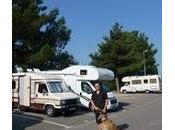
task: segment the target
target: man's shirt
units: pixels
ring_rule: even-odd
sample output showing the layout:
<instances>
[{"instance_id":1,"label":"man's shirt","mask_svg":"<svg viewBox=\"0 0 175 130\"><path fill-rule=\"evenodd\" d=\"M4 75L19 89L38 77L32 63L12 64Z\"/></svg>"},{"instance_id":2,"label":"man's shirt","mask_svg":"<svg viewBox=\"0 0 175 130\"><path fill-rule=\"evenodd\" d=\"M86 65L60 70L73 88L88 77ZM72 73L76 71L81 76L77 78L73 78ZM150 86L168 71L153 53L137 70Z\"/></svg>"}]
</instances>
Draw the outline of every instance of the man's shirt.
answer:
<instances>
[{"instance_id":1,"label":"man's shirt","mask_svg":"<svg viewBox=\"0 0 175 130\"><path fill-rule=\"evenodd\" d=\"M106 92L100 91L98 95L96 91L95 90L92 94L92 96L91 101L92 99L95 105L96 106L102 109L104 108L105 104L105 100L108 99L107 94Z\"/></svg>"}]
</instances>

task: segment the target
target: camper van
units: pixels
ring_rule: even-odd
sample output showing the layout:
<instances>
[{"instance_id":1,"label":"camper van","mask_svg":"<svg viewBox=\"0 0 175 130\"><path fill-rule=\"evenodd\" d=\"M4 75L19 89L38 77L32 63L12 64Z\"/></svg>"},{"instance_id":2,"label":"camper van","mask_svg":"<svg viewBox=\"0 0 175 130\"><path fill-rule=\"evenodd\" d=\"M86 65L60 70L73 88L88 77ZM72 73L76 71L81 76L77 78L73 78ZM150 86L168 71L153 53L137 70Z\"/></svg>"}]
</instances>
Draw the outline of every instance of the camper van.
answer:
<instances>
[{"instance_id":1,"label":"camper van","mask_svg":"<svg viewBox=\"0 0 175 130\"><path fill-rule=\"evenodd\" d=\"M45 75L32 72L25 73L13 73L12 76L12 104L13 108L17 107L21 109L25 109L27 108L40 111L45 111L45 113L49 116L53 116L55 115L57 111L62 112L64 112L75 111L77 107L79 104L79 97L72 93L64 83L61 77L58 76L56 77L52 75Z\"/></svg>"},{"instance_id":2,"label":"camper van","mask_svg":"<svg viewBox=\"0 0 175 130\"><path fill-rule=\"evenodd\" d=\"M161 79L159 75L148 75L146 76L132 76L124 77L122 78L122 82L126 83L125 84L122 88L121 86L120 92L124 93L131 92L147 92L145 93L154 92L161 92L162 88Z\"/></svg>"},{"instance_id":3,"label":"camper van","mask_svg":"<svg viewBox=\"0 0 175 130\"><path fill-rule=\"evenodd\" d=\"M74 93L80 97L80 102L82 106L89 108L91 104L90 105L90 101L92 94L92 92L96 90L95 89L93 83L94 81L98 80L102 81L102 86L103 90L107 92L108 98L108 104L107 109L116 109L118 105L118 101L116 95L111 91L110 91L108 86L103 83L103 81L109 81L114 79L114 74L111 70L104 68L98 68L94 66L78 65L74 65L59 71L58 70L44 71L42 73L52 74L55 75L60 76L64 79L65 83L69 86L73 93Z\"/></svg>"}]
</instances>

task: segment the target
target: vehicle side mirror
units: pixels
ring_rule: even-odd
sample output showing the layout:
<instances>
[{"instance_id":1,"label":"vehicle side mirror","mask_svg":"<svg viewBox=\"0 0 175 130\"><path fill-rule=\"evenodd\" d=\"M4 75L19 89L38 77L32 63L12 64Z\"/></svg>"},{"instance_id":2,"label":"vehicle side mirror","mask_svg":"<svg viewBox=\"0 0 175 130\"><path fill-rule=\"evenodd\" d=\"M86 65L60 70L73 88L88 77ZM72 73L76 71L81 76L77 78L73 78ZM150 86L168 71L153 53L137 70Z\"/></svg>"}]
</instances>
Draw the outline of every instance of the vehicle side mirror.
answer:
<instances>
[{"instance_id":1,"label":"vehicle side mirror","mask_svg":"<svg viewBox=\"0 0 175 130\"><path fill-rule=\"evenodd\" d=\"M48 95L48 91L44 89L43 90L43 95Z\"/></svg>"},{"instance_id":2,"label":"vehicle side mirror","mask_svg":"<svg viewBox=\"0 0 175 130\"><path fill-rule=\"evenodd\" d=\"M68 86L68 89L72 91L71 86Z\"/></svg>"},{"instance_id":3,"label":"vehicle side mirror","mask_svg":"<svg viewBox=\"0 0 175 130\"><path fill-rule=\"evenodd\" d=\"M44 95L48 96L48 92L43 92L43 97Z\"/></svg>"},{"instance_id":4,"label":"vehicle side mirror","mask_svg":"<svg viewBox=\"0 0 175 130\"><path fill-rule=\"evenodd\" d=\"M71 86L68 86L68 88L71 92L75 92L71 89Z\"/></svg>"}]
</instances>

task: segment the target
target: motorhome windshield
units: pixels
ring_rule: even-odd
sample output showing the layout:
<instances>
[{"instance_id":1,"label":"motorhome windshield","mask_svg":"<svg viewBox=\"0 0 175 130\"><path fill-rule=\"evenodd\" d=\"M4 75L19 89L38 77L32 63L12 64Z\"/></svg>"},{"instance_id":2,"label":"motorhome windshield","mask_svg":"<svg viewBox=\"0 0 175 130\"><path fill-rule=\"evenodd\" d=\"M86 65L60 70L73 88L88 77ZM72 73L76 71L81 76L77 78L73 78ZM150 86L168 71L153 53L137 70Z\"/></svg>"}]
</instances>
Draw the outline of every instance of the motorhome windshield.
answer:
<instances>
[{"instance_id":1,"label":"motorhome windshield","mask_svg":"<svg viewBox=\"0 0 175 130\"><path fill-rule=\"evenodd\" d=\"M101 86L103 91L107 92L111 92L110 91L109 87L106 82L101 82ZM91 81L91 84L94 86L96 82L97 81Z\"/></svg>"},{"instance_id":2,"label":"motorhome windshield","mask_svg":"<svg viewBox=\"0 0 175 130\"><path fill-rule=\"evenodd\" d=\"M58 93L67 92L70 90L60 82L48 82L48 87L51 93Z\"/></svg>"},{"instance_id":3,"label":"motorhome windshield","mask_svg":"<svg viewBox=\"0 0 175 130\"><path fill-rule=\"evenodd\" d=\"M102 84L102 90L106 92L110 92L110 90L108 86L106 84Z\"/></svg>"}]
</instances>

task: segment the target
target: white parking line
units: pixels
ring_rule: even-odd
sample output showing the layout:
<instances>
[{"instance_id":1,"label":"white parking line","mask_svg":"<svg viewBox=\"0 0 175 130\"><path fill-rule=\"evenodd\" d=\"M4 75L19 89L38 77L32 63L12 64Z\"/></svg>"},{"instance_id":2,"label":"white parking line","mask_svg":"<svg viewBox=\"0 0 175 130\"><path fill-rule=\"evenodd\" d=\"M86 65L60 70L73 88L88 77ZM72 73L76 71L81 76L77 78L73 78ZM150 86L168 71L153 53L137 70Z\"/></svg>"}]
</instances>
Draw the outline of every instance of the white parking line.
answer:
<instances>
[{"instance_id":1,"label":"white parking line","mask_svg":"<svg viewBox=\"0 0 175 130\"><path fill-rule=\"evenodd\" d=\"M42 123L46 123L59 126L63 127L67 129L71 128L71 126L69 126L59 123L49 121L35 118L34 117L30 117L25 115L14 114L12 114L16 116L25 118L34 120L44 122Z\"/></svg>"},{"instance_id":2,"label":"white parking line","mask_svg":"<svg viewBox=\"0 0 175 130\"><path fill-rule=\"evenodd\" d=\"M75 129L76 128L81 128L82 126L82 128L86 126L93 125L97 124L94 122L96 121L84 121L87 122L79 125L72 126L70 127Z\"/></svg>"}]
</instances>

